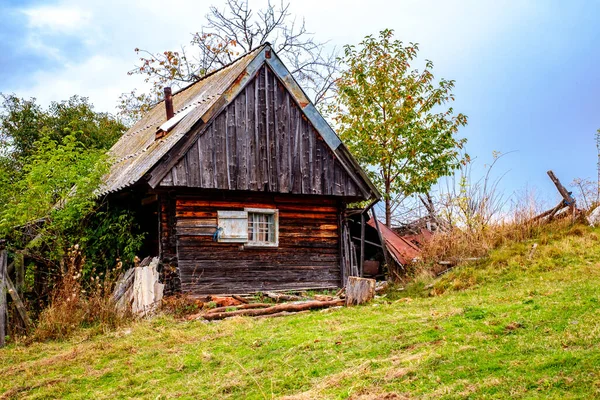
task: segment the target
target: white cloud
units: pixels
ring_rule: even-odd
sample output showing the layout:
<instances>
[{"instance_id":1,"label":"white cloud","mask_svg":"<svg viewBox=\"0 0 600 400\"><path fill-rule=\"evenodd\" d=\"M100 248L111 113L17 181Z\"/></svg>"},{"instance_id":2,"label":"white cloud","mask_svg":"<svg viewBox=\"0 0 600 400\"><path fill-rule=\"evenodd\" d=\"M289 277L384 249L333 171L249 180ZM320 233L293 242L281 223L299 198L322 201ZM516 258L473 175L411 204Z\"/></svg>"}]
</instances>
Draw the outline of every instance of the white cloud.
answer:
<instances>
[{"instance_id":1,"label":"white cloud","mask_svg":"<svg viewBox=\"0 0 600 400\"><path fill-rule=\"evenodd\" d=\"M61 33L72 33L80 31L86 28L91 20L91 14L80 9L59 5L57 6L39 6L20 10L28 19L28 26L33 29Z\"/></svg>"},{"instance_id":2,"label":"white cloud","mask_svg":"<svg viewBox=\"0 0 600 400\"><path fill-rule=\"evenodd\" d=\"M31 72L29 79L0 90L36 96L41 102L65 99L74 94L88 95L99 110L114 111L119 94L140 86L140 80L125 74L139 61L133 49L137 47L157 52L188 44L191 38L190 33L199 31L210 3L219 5L219 0L177 0L167 3L162 0L137 0L124 2L120 0L59 0L55 5L35 6L21 10L27 16L29 29L27 44L32 52L60 60L63 65L60 69ZM375 34L383 28L394 28L398 37L406 41L421 42L421 55L434 60L441 76L454 77L465 70L465 61L502 31L510 28L506 21L515 21L526 17L531 12L526 7L504 2L459 1L455 0L423 2L414 0L397 2L382 0L370 0L367 8L362 0L342 0L291 0L291 11L300 18L305 18L309 31L315 32L317 39L339 47L349 43L358 43L366 34ZM54 40L57 34L77 40L82 48L76 55L73 49L58 48ZM260 7L266 0L250 1ZM81 59L81 52L86 53L85 58Z\"/></svg>"},{"instance_id":3,"label":"white cloud","mask_svg":"<svg viewBox=\"0 0 600 400\"><path fill-rule=\"evenodd\" d=\"M80 63L66 63L60 71L38 71L31 76L27 85L13 90L17 95L24 97L36 97L40 104L48 104L53 101L65 100L73 95L88 96L98 111L105 111L114 112L118 97L127 89L137 85L141 87L144 83L137 77L129 77L125 72L130 66L129 61L123 61L118 58L104 55L96 55Z\"/></svg>"}]
</instances>

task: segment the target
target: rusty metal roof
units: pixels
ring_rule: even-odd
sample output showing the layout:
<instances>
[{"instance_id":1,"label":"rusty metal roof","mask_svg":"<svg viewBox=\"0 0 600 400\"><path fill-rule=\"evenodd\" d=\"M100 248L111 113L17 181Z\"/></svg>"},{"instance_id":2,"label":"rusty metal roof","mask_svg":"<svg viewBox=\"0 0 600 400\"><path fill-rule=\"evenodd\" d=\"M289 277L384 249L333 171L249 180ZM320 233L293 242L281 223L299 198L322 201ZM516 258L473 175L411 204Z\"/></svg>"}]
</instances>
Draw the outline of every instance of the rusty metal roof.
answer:
<instances>
[{"instance_id":1,"label":"rusty metal roof","mask_svg":"<svg viewBox=\"0 0 600 400\"><path fill-rule=\"evenodd\" d=\"M413 259L418 258L421 252L417 246L405 238L398 235L384 224L380 222L379 227L386 244L387 249L396 262L403 266L411 263ZM372 227L376 228L374 219L372 218L366 223Z\"/></svg>"},{"instance_id":2,"label":"rusty metal roof","mask_svg":"<svg viewBox=\"0 0 600 400\"><path fill-rule=\"evenodd\" d=\"M173 124L166 124L166 114L163 102L157 104L125 134L118 141L109 152L113 162L100 190L101 195L116 192L137 183L189 132L196 122L202 120L206 123L222 104L231 102L254 73L263 63L267 63L279 77L301 107L305 114L332 150L342 165L357 183L367 198L381 198L380 194L332 129L313 105L267 42L260 47L244 55L232 63L208 75L199 81L173 95L173 106L175 113ZM156 141L156 131L168 126L169 131L161 138ZM159 182L161 177L152 177L149 183L154 188L153 182Z\"/></svg>"},{"instance_id":3,"label":"rusty metal roof","mask_svg":"<svg viewBox=\"0 0 600 400\"><path fill-rule=\"evenodd\" d=\"M113 192L135 184L188 132L176 127L161 139L155 140L156 131L166 120L166 114L162 100L148 112L130 129L119 140L110 150L109 154L113 161L110 172L104 179L104 184L100 190L101 194ZM183 126L191 126L182 122L197 115L202 115L211 108L234 81L245 69L262 47L260 47L240 58L236 61L178 92L173 95L173 104L175 116L190 107L197 108L182 119L178 125Z\"/></svg>"}]
</instances>

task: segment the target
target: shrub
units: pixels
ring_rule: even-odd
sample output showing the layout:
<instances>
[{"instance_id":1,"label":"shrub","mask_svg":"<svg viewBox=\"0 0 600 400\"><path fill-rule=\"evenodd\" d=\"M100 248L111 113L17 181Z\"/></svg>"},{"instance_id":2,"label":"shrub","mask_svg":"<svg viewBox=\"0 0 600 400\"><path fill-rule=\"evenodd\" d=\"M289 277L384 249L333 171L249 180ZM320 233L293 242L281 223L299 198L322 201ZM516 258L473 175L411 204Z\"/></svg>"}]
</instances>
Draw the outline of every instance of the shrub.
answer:
<instances>
[{"instance_id":1,"label":"shrub","mask_svg":"<svg viewBox=\"0 0 600 400\"><path fill-rule=\"evenodd\" d=\"M81 328L94 328L99 332L113 329L126 321L128 316L117 312L111 297L114 286L121 271L121 263L111 270L104 274L94 275L88 280L84 280L82 272L86 261L78 245L76 245L69 249L65 258L65 271L51 293L49 305L41 313L33 336L34 340L43 341L51 339L65 339Z\"/></svg>"}]
</instances>

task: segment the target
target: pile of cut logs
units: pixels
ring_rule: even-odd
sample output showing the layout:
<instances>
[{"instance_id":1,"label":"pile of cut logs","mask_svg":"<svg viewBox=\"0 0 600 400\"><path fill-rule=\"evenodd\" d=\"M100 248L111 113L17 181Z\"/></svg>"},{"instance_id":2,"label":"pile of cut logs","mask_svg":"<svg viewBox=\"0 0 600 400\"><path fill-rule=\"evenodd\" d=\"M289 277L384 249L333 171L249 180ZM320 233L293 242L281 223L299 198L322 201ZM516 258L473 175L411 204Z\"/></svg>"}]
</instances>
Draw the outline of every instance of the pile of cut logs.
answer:
<instances>
[{"instance_id":1,"label":"pile of cut logs","mask_svg":"<svg viewBox=\"0 0 600 400\"><path fill-rule=\"evenodd\" d=\"M337 292L335 296L315 295L311 297L269 292L262 293L263 297L273 300L276 304L260 302L252 303L247 299L241 296L221 297L211 296L211 301L222 306L210 309L189 317L187 319L202 319L210 321L223 319L238 316L248 316L262 318L283 316L295 313L306 312L310 310L346 306L358 305L369 301L374 297L376 290L376 280L349 276L346 287ZM235 306L233 300L237 303Z\"/></svg>"}]
</instances>

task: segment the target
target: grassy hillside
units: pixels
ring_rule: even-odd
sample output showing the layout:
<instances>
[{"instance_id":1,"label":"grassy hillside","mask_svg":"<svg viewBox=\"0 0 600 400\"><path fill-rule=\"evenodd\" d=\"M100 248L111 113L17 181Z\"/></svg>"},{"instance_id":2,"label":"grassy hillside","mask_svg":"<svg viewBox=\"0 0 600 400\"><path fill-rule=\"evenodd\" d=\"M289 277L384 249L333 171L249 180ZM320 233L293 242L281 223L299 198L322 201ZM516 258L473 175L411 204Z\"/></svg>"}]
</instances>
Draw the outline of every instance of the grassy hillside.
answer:
<instances>
[{"instance_id":1,"label":"grassy hillside","mask_svg":"<svg viewBox=\"0 0 600 400\"><path fill-rule=\"evenodd\" d=\"M264 319L237 318L216 323L179 322L167 317L136 323L127 328L101 336L87 337L85 332L71 341L8 347L0 352L0 398L208 398L368 399L433 398L600 398L600 231L585 227L572 227L546 234L530 242L507 245L477 264L456 269L434 283L433 288L424 290L426 282L416 283L405 291L392 293L366 306L313 312L284 318ZM530 259L530 248L533 242L540 244Z\"/></svg>"}]
</instances>

